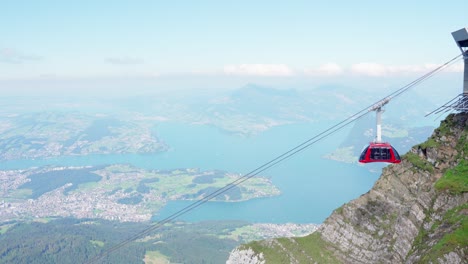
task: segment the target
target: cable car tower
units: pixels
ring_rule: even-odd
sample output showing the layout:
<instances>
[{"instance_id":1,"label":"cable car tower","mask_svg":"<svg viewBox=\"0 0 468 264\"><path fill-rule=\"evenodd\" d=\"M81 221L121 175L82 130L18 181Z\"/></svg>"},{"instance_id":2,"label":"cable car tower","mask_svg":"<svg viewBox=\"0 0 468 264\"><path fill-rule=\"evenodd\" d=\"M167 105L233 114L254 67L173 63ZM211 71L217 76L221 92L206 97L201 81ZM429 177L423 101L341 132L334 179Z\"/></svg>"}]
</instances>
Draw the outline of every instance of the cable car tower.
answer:
<instances>
[{"instance_id":1,"label":"cable car tower","mask_svg":"<svg viewBox=\"0 0 468 264\"><path fill-rule=\"evenodd\" d=\"M427 114L426 117L432 114L445 113L451 111L463 112L468 113L468 29L466 27L451 33L456 43L460 50L463 57L464 63L464 73L463 88L463 92L440 107Z\"/></svg>"},{"instance_id":2,"label":"cable car tower","mask_svg":"<svg viewBox=\"0 0 468 264\"><path fill-rule=\"evenodd\" d=\"M361 163L381 162L394 163L400 163L401 159L396 149L392 147L390 143L382 141L381 122L381 115L383 111L382 107L389 102L391 98L387 97L370 108L369 111L376 111L376 139L364 148L360 156L359 161Z\"/></svg>"},{"instance_id":3,"label":"cable car tower","mask_svg":"<svg viewBox=\"0 0 468 264\"><path fill-rule=\"evenodd\" d=\"M453 109L460 112L468 112L468 28L464 28L459 30L451 33L459 48L462 53L464 61L464 74L463 89L463 93L459 95L458 102L454 105Z\"/></svg>"}]
</instances>

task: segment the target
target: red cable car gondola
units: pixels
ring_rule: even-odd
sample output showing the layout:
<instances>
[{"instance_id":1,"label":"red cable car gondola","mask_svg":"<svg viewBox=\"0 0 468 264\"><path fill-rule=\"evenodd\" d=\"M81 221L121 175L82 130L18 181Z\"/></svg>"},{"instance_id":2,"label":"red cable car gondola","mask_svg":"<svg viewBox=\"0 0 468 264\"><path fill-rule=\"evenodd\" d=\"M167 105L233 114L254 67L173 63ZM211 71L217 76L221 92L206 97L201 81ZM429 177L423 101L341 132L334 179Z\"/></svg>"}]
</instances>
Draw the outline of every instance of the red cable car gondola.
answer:
<instances>
[{"instance_id":1,"label":"red cable car gondola","mask_svg":"<svg viewBox=\"0 0 468 264\"><path fill-rule=\"evenodd\" d=\"M376 111L377 127L377 133L375 141L370 143L365 147L361 153L359 160L360 163L383 162L394 163L400 163L401 159L396 149L392 147L390 143L382 142L381 133L381 117L382 107L391 99L387 99L380 102L371 109L371 111Z\"/></svg>"},{"instance_id":2,"label":"red cable car gondola","mask_svg":"<svg viewBox=\"0 0 468 264\"><path fill-rule=\"evenodd\" d=\"M372 142L367 146L365 147L360 156L359 161L361 163L381 162L396 163L400 163L401 161L400 157L397 151L388 143L377 143Z\"/></svg>"}]
</instances>

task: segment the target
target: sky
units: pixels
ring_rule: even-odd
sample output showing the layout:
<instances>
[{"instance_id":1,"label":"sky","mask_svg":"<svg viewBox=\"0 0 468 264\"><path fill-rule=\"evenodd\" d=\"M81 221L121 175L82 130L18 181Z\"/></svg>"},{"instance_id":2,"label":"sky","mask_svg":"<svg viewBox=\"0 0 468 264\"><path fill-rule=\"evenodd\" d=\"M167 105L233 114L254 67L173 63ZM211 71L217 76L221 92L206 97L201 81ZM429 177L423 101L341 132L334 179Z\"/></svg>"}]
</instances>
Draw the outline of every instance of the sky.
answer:
<instances>
[{"instance_id":1,"label":"sky","mask_svg":"<svg viewBox=\"0 0 468 264\"><path fill-rule=\"evenodd\" d=\"M183 87L196 77L220 86L236 79L238 83L278 78L284 82L307 79L332 82L349 77L397 77L421 74L461 53L449 33L468 26L468 0L436 1L370 1L366 0L346 1L331 0L325 1L270 1L240 0L234 1L208 0L190 1L172 0L104 1L0 0L0 90L8 89L20 83L35 82L44 86L79 82L112 85L159 81L168 85L173 81ZM461 72L463 66L459 63L449 68L447 72Z\"/></svg>"}]
</instances>

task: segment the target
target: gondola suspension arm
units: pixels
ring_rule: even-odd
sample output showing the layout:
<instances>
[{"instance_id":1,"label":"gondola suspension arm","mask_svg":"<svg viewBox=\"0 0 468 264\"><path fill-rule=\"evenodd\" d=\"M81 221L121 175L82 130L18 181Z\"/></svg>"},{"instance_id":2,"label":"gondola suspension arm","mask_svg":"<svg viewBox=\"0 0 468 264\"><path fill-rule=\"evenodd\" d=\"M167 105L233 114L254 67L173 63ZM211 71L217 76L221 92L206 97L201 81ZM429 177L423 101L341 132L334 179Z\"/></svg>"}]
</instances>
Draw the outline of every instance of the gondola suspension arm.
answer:
<instances>
[{"instance_id":1,"label":"gondola suspension arm","mask_svg":"<svg viewBox=\"0 0 468 264\"><path fill-rule=\"evenodd\" d=\"M376 113L376 137L374 141L376 143L382 143L382 130L381 119L381 115L384 110L383 111L383 106L384 106L388 103L389 103L392 98L390 97L386 97L375 104L369 109L369 113L371 111L375 111Z\"/></svg>"}]
</instances>

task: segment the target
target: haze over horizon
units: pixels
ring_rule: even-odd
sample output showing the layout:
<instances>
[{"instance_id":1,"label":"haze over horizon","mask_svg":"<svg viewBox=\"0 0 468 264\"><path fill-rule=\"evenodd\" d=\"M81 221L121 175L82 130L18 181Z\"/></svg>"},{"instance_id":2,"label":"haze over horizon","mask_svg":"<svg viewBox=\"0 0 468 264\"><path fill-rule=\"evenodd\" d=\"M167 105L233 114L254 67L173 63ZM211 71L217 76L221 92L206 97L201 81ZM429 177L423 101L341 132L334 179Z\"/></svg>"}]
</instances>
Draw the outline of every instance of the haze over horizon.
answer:
<instances>
[{"instance_id":1,"label":"haze over horizon","mask_svg":"<svg viewBox=\"0 0 468 264\"><path fill-rule=\"evenodd\" d=\"M459 0L441 3L428 1L422 5L416 2L396 1L389 3L366 1L352 2L268 1L210 1L182 2L140 1L136 4L124 1L104 2L9 1L2 4L0 36L0 93L9 94L48 90L58 91L104 88L132 91L138 87L156 89L234 89L249 83L269 84L284 87L314 87L329 83L338 84L371 86L381 82L397 85L421 75L459 54L450 33L466 25L465 11L468 7L468 2ZM443 71L456 86L461 80L462 63L458 63ZM458 79L452 78L451 72L455 72Z\"/></svg>"}]
</instances>

